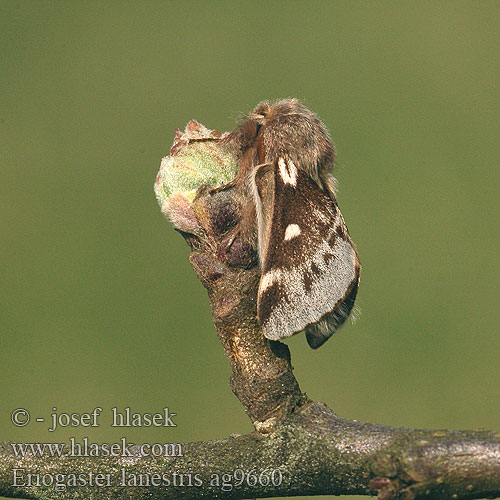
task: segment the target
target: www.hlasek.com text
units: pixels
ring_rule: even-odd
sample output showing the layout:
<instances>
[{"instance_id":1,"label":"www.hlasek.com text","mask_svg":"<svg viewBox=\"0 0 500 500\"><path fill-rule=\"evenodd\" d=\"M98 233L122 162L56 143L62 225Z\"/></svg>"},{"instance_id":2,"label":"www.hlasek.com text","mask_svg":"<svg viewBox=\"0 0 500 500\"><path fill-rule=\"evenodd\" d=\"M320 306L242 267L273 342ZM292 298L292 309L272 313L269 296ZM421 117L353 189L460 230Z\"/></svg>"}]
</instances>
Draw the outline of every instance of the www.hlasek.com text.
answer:
<instances>
[{"instance_id":1,"label":"www.hlasek.com text","mask_svg":"<svg viewBox=\"0 0 500 500\"><path fill-rule=\"evenodd\" d=\"M162 457L179 457L183 456L183 451L181 443L145 443L137 445L127 442L126 438L121 438L119 442L111 443L96 443L90 442L88 438L78 441L71 437L68 443L10 443L14 455L18 458L33 456L38 457L46 456L53 457L69 456L70 457L137 457L141 456Z\"/></svg>"}]
</instances>

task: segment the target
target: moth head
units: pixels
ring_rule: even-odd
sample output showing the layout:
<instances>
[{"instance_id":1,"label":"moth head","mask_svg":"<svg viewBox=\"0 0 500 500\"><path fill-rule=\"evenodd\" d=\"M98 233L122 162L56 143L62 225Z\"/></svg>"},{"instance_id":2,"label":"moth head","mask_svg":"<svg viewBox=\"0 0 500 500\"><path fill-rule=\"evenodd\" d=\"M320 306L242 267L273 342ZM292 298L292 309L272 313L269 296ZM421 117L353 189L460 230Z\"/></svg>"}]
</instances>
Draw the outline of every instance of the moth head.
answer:
<instances>
[{"instance_id":1,"label":"moth head","mask_svg":"<svg viewBox=\"0 0 500 500\"><path fill-rule=\"evenodd\" d=\"M262 125L268 121L271 117L272 111L272 103L269 101L264 101L259 104L248 117L249 119L254 121L258 125Z\"/></svg>"},{"instance_id":2,"label":"moth head","mask_svg":"<svg viewBox=\"0 0 500 500\"><path fill-rule=\"evenodd\" d=\"M286 153L292 159L296 165L301 165L312 174L316 171L330 170L333 165L335 154L333 143L325 126L316 115L296 99L285 99L274 102L266 101L259 104L247 118L246 125L249 136L254 138L250 141L264 149L265 161L270 162Z\"/></svg>"},{"instance_id":3,"label":"moth head","mask_svg":"<svg viewBox=\"0 0 500 500\"><path fill-rule=\"evenodd\" d=\"M266 101L259 103L251 113L245 117L239 128L244 145L249 146L254 144L259 135L262 135L262 129L273 127L283 123L283 118L289 116L307 113L314 115L296 99L285 99L276 102Z\"/></svg>"},{"instance_id":4,"label":"moth head","mask_svg":"<svg viewBox=\"0 0 500 500\"><path fill-rule=\"evenodd\" d=\"M295 114L308 114L315 116L312 112L310 112L301 102L294 98L292 99L284 99L273 102L271 101L264 101L258 104L251 114L250 117L251 117L262 124L268 123L281 116Z\"/></svg>"}]
</instances>

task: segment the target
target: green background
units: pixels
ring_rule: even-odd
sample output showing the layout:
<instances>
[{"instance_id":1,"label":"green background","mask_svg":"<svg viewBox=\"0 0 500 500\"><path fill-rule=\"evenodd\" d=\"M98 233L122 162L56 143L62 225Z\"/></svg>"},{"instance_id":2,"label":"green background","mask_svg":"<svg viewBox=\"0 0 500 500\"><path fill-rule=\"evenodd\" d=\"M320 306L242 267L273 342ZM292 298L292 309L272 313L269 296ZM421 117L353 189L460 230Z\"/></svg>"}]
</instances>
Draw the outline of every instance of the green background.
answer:
<instances>
[{"instance_id":1,"label":"green background","mask_svg":"<svg viewBox=\"0 0 500 500\"><path fill-rule=\"evenodd\" d=\"M0 182L0 313L2 385L0 440L56 442L87 436L93 442L109 442L125 436L132 442L178 442L213 439L251 431L250 423L228 385L230 370L212 324L206 293L188 263L188 247L161 214L152 189L161 158L168 154L175 130L194 117L211 128L231 130L239 116L266 98L299 97L326 122L338 148L339 203L364 265L359 296L360 320L346 327L317 352L309 349L302 334L288 341L300 387L344 417L397 426L445 428L499 428L500 364L499 306L500 10L499 2L4 2L0 4L1 71L0 78L1 177ZM21 429L10 424L10 412L20 406L48 420L54 406L61 412L89 412L96 406L104 407L100 428L47 430L48 425L34 422ZM177 428L120 430L108 426L112 406L153 413L167 406L176 414Z\"/></svg>"}]
</instances>

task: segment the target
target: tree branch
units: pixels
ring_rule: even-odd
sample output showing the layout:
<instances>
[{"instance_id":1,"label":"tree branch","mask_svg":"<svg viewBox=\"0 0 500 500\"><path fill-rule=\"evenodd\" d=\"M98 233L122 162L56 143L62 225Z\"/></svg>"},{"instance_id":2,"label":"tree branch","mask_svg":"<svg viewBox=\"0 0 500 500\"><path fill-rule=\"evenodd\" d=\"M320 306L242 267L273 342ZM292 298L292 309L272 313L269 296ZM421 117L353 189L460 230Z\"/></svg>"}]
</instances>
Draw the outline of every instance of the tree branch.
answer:
<instances>
[{"instance_id":1,"label":"tree branch","mask_svg":"<svg viewBox=\"0 0 500 500\"><path fill-rule=\"evenodd\" d=\"M500 487L500 434L489 431L437 431L393 428L345 420L336 416L322 403L311 403L281 422L271 434L265 436L258 432L221 441L184 444L182 457L164 458L135 457L129 458L33 458L16 459L6 444L0 450L0 494L11 497L22 496L30 498L60 500L79 498L124 500L154 498L158 500L167 499L225 498L229 499L273 497L303 495L378 494L381 499L404 498L467 499L499 496ZM22 482L26 482L29 472L54 476L55 472L86 474L90 471L110 475L110 486L69 488L65 491L55 491L53 487L11 487L14 468L24 469ZM142 473L144 487L130 486L139 482ZM165 478L171 481L176 487L166 485ZM274 484L267 484L274 472ZM243 482L239 471L246 473Z\"/></svg>"},{"instance_id":2,"label":"tree branch","mask_svg":"<svg viewBox=\"0 0 500 500\"><path fill-rule=\"evenodd\" d=\"M219 441L184 444L182 456L155 458L140 456L137 448L133 457L110 457L81 458L66 456L56 458L31 456L16 458L7 442L0 449L0 495L59 500L74 498L124 499L217 498L257 498L302 495L378 494L380 499L414 499L419 498L464 499L500 496L500 431L440 431L394 428L340 419L323 404L310 401L301 391L293 375L288 346L265 339L256 320L256 298L259 276L255 251L245 245L235 229L240 218L245 194L232 184L215 192L206 186L199 188L193 203L171 196L167 213L193 250L189 260L208 292L215 326L232 368L231 387L255 426L255 433ZM28 473L54 477L55 473L84 474L88 485L56 490L53 485L28 486ZM109 485L89 487L89 471L109 476ZM218 139L203 137L210 147L218 146ZM17 485L13 486L13 469L19 469Z\"/></svg>"}]
</instances>

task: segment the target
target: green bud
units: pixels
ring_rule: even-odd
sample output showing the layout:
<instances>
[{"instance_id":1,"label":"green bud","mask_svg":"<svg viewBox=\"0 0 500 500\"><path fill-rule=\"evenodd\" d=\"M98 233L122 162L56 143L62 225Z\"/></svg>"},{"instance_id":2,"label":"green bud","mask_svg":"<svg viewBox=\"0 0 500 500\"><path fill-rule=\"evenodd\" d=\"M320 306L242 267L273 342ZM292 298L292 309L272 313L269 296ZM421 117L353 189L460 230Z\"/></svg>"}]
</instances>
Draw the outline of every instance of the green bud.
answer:
<instances>
[{"instance_id":1,"label":"green bud","mask_svg":"<svg viewBox=\"0 0 500 500\"><path fill-rule=\"evenodd\" d=\"M220 146L221 132L213 131L192 120L187 126L183 133L176 131L176 136L169 156L163 158L156 180L154 189L158 201L164 213L168 216L171 207L168 200L179 199L179 195L188 202L192 202L199 186L207 184L214 188L227 183L235 178L238 166L236 156Z\"/></svg>"}]
</instances>

